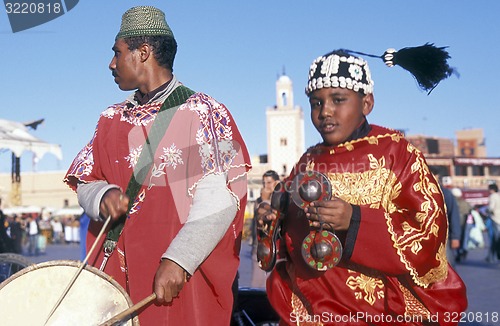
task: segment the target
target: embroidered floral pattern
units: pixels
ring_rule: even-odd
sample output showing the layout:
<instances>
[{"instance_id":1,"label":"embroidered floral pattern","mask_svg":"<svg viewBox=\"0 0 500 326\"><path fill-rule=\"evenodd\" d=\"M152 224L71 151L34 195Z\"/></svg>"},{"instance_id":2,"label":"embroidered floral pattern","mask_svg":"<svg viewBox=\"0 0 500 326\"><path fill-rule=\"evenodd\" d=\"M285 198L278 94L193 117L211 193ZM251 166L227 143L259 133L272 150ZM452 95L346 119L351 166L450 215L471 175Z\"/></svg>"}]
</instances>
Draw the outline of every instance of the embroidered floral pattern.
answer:
<instances>
[{"instance_id":1,"label":"embroidered floral pattern","mask_svg":"<svg viewBox=\"0 0 500 326\"><path fill-rule=\"evenodd\" d=\"M384 298L384 285L382 280L364 275L365 274L360 274L357 276L349 276L345 284L355 292L355 296L358 300L361 299L365 300L368 304L373 305L377 299L381 299Z\"/></svg>"},{"instance_id":2,"label":"embroidered floral pattern","mask_svg":"<svg viewBox=\"0 0 500 326\"><path fill-rule=\"evenodd\" d=\"M430 319L430 313L426 307L406 288L398 282L400 290L403 294L405 303L405 315L410 316L420 316L426 319Z\"/></svg>"},{"instance_id":3,"label":"embroidered floral pattern","mask_svg":"<svg viewBox=\"0 0 500 326\"><path fill-rule=\"evenodd\" d=\"M87 176L91 173L93 166L94 162L93 157L93 143L96 137L97 133L97 129L96 129L93 136L91 140L79 153L75 159L68 172L68 177L74 177L80 180L83 176Z\"/></svg>"},{"instance_id":4,"label":"embroidered floral pattern","mask_svg":"<svg viewBox=\"0 0 500 326\"><path fill-rule=\"evenodd\" d=\"M125 255L124 249L123 251L120 247L117 247L116 250L117 251L120 265L120 268L123 273L127 273L127 269Z\"/></svg>"},{"instance_id":5,"label":"embroidered floral pattern","mask_svg":"<svg viewBox=\"0 0 500 326\"><path fill-rule=\"evenodd\" d=\"M291 315L293 314L297 320L297 325L306 326L323 326L322 320L318 320L320 315L315 315L313 316L309 314L304 304L298 296L293 292L290 300L291 300L292 311Z\"/></svg>"},{"instance_id":6,"label":"embroidered floral pattern","mask_svg":"<svg viewBox=\"0 0 500 326\"><path fill-rule=\"evenodd\" d=\"M398 182L397 177L394 173L385 167L385 158L383 157L378 160L371 154L368 155L370 163L370 170L358 173L349 173L345 172L337 173L328 173L327 175L332 186L332 195L336 196L354 205L369 205L373 208L383 207L386 212L393 213L396 209L393 200L399 196L401 189L401 184Z\"/></svg>"},{"instance_id":7,"label":"embroidered floral pattern","mask_svg":"<svg viewBox=\"0 0 500 326\"><path fill-rule=\"evenodd\" d=\"M129 168L134 168L137 163L138 160L142 150L142 145L139 146L139 147L131 149L129 155L125 157L126 161L130 162L129 163Z\"/></svg>"},{"instance_id":8,"label":"embroidered floral pattern","mask_svg":"<svg viewBox=\"0 0 500 326\"><path fill-rule=\"evenodd\" d=\"M204 173L215 172L220 172L229 170L231 164L237 153L233 146L232 137L232 131L230 125L231 119L225 106L207 95L199 93L197 96L192 96L179 110L188 109L197 113L201 123L196 135L196 140L199 146L199 153L202 159L202 166Z\"/></svg>"},{"instance_id":9,"label":"embroidered floral pattern","mask_svg":"<svg viewBox=\"0 0 500 326\"><path fill-rule=\"evenodd\" d=\"M136 213L140 210L141 206L140 206L141 204L144 200L146 196L145 189L141 189L143 190L137 195L131 208L129 212L129 216Z\"/></svg>"},{"instance_id":10,"label":"embroidered floral pattern","mask_svg":"<svg viewBox=\"0 0 500 326\"><path fill-rule=\"evenodd\" d=\"M109 107L101 114L104 117L111 119L118 114L120 115L120 121L124 121L133 125L138 126L145 126L155 119L158 112L161 107L162 103L158 103L156 102L144 105L135 106L130 109L127 105L128 102L121 102L123 103L116 104Z\"/></svg>"},{"instance_id":11,"label":"embroidered floral pattern","mask_svg":"<svg viewBox=\"0 0 500 326\"><path fill-rule=\"evenodd\" d=\"M175 144L173 144L167 148L163 147L163 154L159 157L162 161L158 166L155 162L153 165L148 186L148 190L155 186L155 183L153 183L153 178L158 178L166 174L166 168L171 167L175 170L178 165L184 164L182 157L182 150L177 148Z\"/></svg>"},{"instance_id":12,"label":"embroidered floral pattern","mask_svg":"<svg viewBox=\"0 0 500 326\"><path fill-rule=\"evenodd\" d=\"M168 148L163 148L163 153L160 157L166 165L166 167L172 166L173 170L174 169L178 166L176 165L182 164L184 163L182 159L182 151L181 149L177 149L175 144L173 144Z\"/></svg>"}]
</instances>

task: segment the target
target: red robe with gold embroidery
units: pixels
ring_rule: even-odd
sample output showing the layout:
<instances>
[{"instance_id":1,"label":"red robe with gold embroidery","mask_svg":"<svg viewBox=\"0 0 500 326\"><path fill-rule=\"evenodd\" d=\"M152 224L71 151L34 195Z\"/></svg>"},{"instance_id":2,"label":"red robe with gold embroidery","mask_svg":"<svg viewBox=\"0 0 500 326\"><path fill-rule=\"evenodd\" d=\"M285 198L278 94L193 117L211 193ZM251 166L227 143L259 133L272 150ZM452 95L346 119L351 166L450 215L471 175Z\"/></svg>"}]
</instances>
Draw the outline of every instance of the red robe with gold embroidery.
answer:
<instances>
[{"instance_id":1,"label":"red robe with gold embroidery","mask_svg":"<svg viewBox=\"0 0 500 326\"><path fill-rule=\"evenodd\" d=\"M178 108L154 155L154 163L130 211L116 249L107 263L104 272L112 276L129 294L134 304L152 294L154 277L162 255L186 221L197 183L207 174L228 173L227 186L239 204L238 213L223 238L186 284L176 299L169 305L157 306L153 304L139 312L140 325L228 325L232 310L233 298L231 287L239 264L239 254L246 197L246 174L250 167L250 162L246 147L234 121L226 107L205 94L196 93ZM139 106L133 106L125 102L110 107L101 114L93 139L78 155L69 169L65 180L75 190L77 184L103 180L119 186L125 191L149 130L162 104L158 102ZM91 221L87 242L90 249L103 223ZM103 259L102 248L88 261L98 269Z\"/></svg>"},{"instance_id":2,"label":"red robe with gold embroidery","mask_svg":"<svg viewBox=\"0 0 500 326\"><path fill-rule=\"evenodd\" d=\"M344 245L344 253L340 264L325 272L317 271L306 265L301 253L302 240L309 234L309 223L299 209L292 202L283 222L283 237L280 244L280 255L288 260L278 263L268 279L267 288L270 301L281 317L283 324L304 325L421 325L423 320L438 321L442 325L456 324L457 313L464 311L467 305L465 285L448 263L446 257L447 218L442 194L421 153L404 139L399 132L372 125L372 129L366 137L347 142L335 147L314 146L304 154L290 175L289 181L298 173L308 170L319 171L327 176L332 186L332 195L360 207L360 219L352 220L348 232L336 232Z\"/></svg>"}]
</instances>

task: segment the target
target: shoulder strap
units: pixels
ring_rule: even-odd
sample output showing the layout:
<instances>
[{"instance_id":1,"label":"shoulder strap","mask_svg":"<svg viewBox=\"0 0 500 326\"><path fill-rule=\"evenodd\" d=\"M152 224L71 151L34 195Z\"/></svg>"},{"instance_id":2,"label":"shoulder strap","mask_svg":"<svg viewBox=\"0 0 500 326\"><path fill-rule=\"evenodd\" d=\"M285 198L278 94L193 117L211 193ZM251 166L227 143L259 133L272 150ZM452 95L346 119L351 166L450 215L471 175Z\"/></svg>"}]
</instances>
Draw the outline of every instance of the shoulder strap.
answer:
<instances>
[{"instance_id":1,"label":"shoulder strap","mask_svg":"<svg viewBox=\"0 0 500 326\"><path fill-rule=\"evenodd\" d=\"M130 199L128 209L129 212L134 203L138 193L142 187L144 181L150 170L153 163L153 158L159 143L163 137L178 107L184 103L195 92L181 84L172 93L163 104L158 113L149 132L146 140L131 177L127 188L125 192ZM126 214L118 221L117 221L107 235L106 241L104 247L114 246L122 231L128 214ZM113 244L109 242L114 242Z\"/></svg>"}]
</instances>

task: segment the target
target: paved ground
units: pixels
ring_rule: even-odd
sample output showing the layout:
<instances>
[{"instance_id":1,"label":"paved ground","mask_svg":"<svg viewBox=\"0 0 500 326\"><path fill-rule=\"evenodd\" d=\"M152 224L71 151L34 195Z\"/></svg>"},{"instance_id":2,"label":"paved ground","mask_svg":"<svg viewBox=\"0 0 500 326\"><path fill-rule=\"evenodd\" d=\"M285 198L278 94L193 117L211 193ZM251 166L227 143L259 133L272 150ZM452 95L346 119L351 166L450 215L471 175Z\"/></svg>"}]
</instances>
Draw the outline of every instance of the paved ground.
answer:
<instances>
[{"instance_id":1,"label":"paved ground","mask_svg":"<svg viewBox=\"0 0 500 326\"><path fill-rule=\"evenodd\" d=\"M477 249L469 252L467 259L464 263L456 266L457 271L467 285L467 292L469 303L469 307L466 314L463 315L464 321L459 325L475 325L479 326L500 325L500 319L492 323L492 317L500 318L500 263L489 264L485 261L486 253L486 249ZM242 243L240 274L240 287L264 287L266 274L255 265L250 253L251 248L247 242ZM37 256L27 256L27 258L36 263L52 260L80 260L80 249L78 244L59 244L57 245L48 245L44 254Z\"/></svg>"}]
</instances>

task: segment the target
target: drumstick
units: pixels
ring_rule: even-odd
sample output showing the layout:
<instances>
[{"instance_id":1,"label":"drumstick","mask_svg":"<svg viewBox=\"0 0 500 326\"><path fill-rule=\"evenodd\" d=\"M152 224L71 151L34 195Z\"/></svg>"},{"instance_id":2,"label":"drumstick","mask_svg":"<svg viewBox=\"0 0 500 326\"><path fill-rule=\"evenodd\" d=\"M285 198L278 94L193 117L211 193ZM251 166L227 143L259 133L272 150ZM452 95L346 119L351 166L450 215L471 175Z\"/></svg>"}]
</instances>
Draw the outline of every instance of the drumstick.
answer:
<instances>
[{"instance_id":1,"label":"drumstick","mask_svg":"<svg viewBox=\"0 0 500 326\"><path fill-rule=\"evenodd\" d=\"M156 295L157 294L154 293L150 294L150 295L131 307L118 314L105 322L99 325L100 326L114 326L118 323L127 318L131 318L135 312L144 306L150 303L154 300L156 299Z\"/></svg>"},{"instance_id":2,"label":"drumstick","mask_svg":"<svg viewBox=\"0 0 500 326\"><path fill-rule=\"evenodd\" d=\"M88 260L92 254L111 219L109 215L104 224L84 260L80 265L77 271L64 291L55 305L51 311L44 324L46 325L67 294L73 285L83 269L85 267Z\"/></svg>"}]
</instances>

